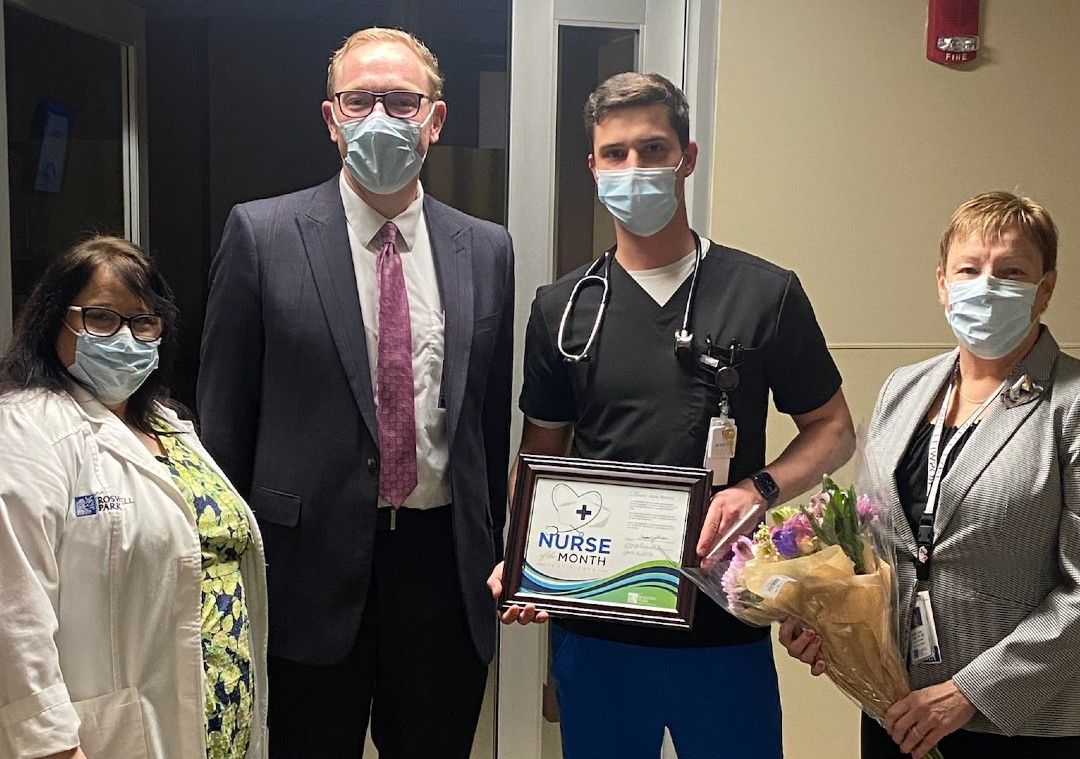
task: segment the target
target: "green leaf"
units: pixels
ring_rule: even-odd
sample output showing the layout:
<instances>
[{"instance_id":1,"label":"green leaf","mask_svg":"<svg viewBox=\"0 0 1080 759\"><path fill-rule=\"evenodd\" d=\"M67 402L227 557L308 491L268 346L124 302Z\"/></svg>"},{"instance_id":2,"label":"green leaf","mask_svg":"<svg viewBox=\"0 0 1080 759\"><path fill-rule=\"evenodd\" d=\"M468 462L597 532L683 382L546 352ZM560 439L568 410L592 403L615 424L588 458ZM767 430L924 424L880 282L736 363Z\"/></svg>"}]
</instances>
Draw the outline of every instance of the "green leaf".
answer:
<instances>
[{"instance_id":1,"label":"green leaf","mask_svg":"<svg viewBox=\"0 0 1080 759\"><path fill-rule=\"evenodd\" d=\"M839 545L853 563L855 572L859 574L865 574L867 569L864 563L864 543L860 533L857 509L857 495L853 484L845 489L839 487L829 475L822 475L822 492L826 497L820 522L814 518L804 506L799 506L799 510L809 521L816 537L824 545Z\"/></svg>"}]
</instances>

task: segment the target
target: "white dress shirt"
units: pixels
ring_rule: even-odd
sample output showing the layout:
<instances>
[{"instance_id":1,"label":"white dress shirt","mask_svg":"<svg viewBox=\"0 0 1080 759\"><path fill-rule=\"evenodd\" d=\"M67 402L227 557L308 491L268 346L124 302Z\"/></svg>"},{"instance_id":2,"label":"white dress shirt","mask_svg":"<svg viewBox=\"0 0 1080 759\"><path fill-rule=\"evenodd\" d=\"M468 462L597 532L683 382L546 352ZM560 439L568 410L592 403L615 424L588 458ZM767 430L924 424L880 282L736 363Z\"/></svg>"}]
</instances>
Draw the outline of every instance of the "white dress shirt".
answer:
<instances>
[{"instance_id":1,"label":"white dress shirt","mask_svg":"<svg viewBox=\"0 0 1080 759\"><path fill-rule=\"evenodd\" d=\"M445 402L440 401L444 356L444 315L427 225L423 212L423 188L419 188L416 199L397 217L389 220L366 204L351 188L342 173L339 179L364 326L372 386L377 405L378 319L379 289L376 267L377 255L381 247L379 232L388 220L397 226L397 246L401 259L409 305L413 364L417 462L417 486L404 502L403 508L429 508L448 504L452 497L447 469L449 453L447 445ZM389 507L389 503L380 497L378 507Z\"/></svg>"}]
</instances>

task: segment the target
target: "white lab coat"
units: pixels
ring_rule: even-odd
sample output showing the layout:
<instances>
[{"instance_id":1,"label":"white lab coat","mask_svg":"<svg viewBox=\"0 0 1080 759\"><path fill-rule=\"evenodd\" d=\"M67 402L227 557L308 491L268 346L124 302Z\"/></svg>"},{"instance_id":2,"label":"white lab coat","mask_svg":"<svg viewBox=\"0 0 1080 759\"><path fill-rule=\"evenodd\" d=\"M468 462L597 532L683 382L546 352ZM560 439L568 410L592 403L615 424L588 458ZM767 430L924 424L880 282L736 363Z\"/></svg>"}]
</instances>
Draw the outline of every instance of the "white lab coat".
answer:
<instances>
[{"instance_id":1,"label":"white lab coat","mask_svg":"<svg viewBox=\"0 0 1080 759\"><path fill-rule=\"evenodd\" d=\"M0 397L0 759L39 757L80 744L89 759L201 759L205 757L204 693L200 630L200 544L192 511L166 470L127 427L80 387L65 393L26 391ZM241 562L249 614L255 713L248 759L266 756L266 596L264 555L259 529L248 510L252 541ZM205 461L216 468L189 425L164 408L161 415Z\"/></svg>"}]
</instances>

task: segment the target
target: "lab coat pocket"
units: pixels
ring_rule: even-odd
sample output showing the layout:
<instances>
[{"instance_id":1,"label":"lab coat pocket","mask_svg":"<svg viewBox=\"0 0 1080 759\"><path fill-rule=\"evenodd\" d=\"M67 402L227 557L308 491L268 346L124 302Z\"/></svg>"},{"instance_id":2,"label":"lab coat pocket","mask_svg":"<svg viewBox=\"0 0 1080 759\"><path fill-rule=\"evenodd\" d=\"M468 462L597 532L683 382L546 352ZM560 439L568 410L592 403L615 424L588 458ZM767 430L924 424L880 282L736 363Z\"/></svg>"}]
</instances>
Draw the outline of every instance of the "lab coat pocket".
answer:
<instances>
[{"instance_id":1,"label":"lab coat pocket","mask_svg":"<svg viewBox=\"0 0 1080 759\"><path fill-rule=\"evenodd\" d=\"M124 757L128 759L147 759L149 755L146 740L141 704L136 688L131 687L86 700L74 702L73 706L80 719L79 738L82 751L88 758L109 757Z\"/></svg>"}]
</instances>

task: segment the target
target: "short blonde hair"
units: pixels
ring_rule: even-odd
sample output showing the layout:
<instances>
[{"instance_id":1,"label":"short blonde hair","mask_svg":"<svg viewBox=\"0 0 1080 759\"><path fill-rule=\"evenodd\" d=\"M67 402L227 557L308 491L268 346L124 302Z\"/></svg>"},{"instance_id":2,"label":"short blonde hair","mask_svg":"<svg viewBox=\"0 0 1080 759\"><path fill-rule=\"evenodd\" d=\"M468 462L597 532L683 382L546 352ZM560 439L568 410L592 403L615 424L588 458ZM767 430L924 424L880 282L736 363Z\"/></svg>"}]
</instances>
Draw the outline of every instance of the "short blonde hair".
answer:
<instances>
[{"instance_id":1,"label":"short blonde hair","mask_svg":"<svg viewBox=\"0 0 1080 759\"><path fill-rule=\"evenodd\" d=\"M944 269L950 245L977 232L984 241L998 240L1006 231L1015 230L1028 239L1039 251L1042 257L1043 273L1056 270L1057 244L1057 228L1046 209L1029 198L1002 191L977 194L959 206L954 213L940 243L940 264Z\"/></svg>"},{"instance_id":2,"label":"short blonde hair","mask_svg":"<svg viewBox=\"0 0 1080 759\"><path fill-rule=\"evenodd\" d=\"M358 46L374 42L396 42L405 45L417 56L428 80L429 86L428 96L431 101L441 100L444 79L439 69L437 59L425 44L413 35L403 30L377 27L371 27L357 31L347 37L339 48L332 53L329 62L327 76L327 99L334 100L334 78L345 55L352 49Z\"/></svg>"}]
</instances>

